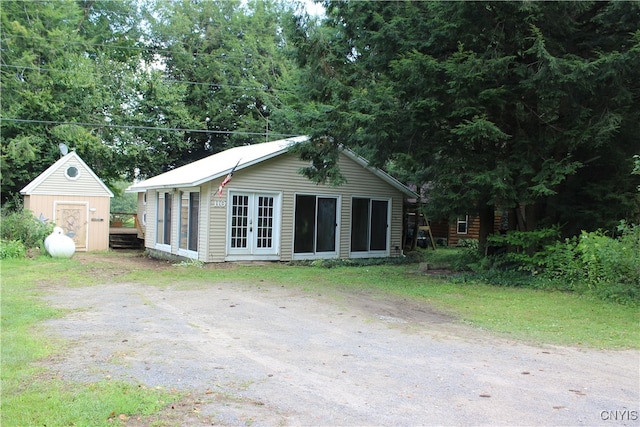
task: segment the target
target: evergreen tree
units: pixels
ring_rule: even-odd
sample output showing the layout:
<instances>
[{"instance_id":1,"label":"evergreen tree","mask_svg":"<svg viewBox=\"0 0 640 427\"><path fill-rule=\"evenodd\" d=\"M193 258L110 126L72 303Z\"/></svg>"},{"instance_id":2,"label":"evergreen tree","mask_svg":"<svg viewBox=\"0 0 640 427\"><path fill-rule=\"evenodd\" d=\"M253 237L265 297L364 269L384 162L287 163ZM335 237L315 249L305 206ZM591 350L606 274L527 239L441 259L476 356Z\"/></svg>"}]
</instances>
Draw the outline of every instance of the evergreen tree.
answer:
<instances>
[{"instance_id":1,"label":"evergreen tree","mask_svg":"<svg viewBox=\"0 0 640 427\"><path fill-rule=\"evenodd\" d=\"M637 139L639 118L640 5L630 2L341 2L327 1L327 18L321 26L299 25L296 40L306 70L309 99L322 113L315 116L320 144L306 148L308 157L326 151L328 140L360 149L381 165L401 174L420 188L428 188L428 211L436 217L480 212L482 240L492 228L494 209L511 212L512 225L528 231L540 225L560 223L568 234L580 229L611 228L620 218L637 216L637 197L631 171L631 156L638 151ZM331 165L308 170L309 174L321 180L336 172Z\"/></svg>"}]
</instances>

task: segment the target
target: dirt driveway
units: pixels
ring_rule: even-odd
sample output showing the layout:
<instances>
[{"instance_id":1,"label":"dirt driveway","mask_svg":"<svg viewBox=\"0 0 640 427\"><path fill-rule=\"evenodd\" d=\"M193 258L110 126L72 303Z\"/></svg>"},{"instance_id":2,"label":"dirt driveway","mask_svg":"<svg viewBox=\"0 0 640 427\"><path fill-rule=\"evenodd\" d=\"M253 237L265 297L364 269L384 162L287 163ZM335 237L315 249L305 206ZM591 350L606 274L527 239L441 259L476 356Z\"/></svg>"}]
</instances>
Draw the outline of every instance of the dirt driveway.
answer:
<instances>
[{"instance_id":1,"label":"dirt driveway","mask_svg":"<svg viewBox=\"0 0 640 427\"><path fill-rule=\"evenodd\" d=\"M187 398L170 406L159 416L128 419L128 425L229 425L233 426L322 425L379 425L396 426L445 425L638 425L640 390L639 369L640 357L638 351L613 351L529 345L500 338L461 323L426 306L378 295L342 294L319 295L267 283L244 284L230 283L206 285L183 283L176 274L176 283L166 288L112 281L103 285L76 288L54 287L47 298L51 305L74 310L64 318L52 320L45 325L47 332L70 342L67 354L50 361L50 367L67 380L86 381L121 379L148 386L189 391Z\"/></svg>"}]
</instances>

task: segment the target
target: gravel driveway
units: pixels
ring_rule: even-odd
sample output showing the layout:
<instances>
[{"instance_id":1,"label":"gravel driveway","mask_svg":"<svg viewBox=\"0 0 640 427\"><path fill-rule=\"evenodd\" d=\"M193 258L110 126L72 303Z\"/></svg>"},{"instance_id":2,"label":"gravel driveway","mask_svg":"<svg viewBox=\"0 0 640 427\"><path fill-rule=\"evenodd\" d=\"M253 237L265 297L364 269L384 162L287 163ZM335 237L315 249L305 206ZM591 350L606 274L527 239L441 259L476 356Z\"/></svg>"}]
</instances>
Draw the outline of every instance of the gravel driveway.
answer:
<instances>
[{"instance_id":1,"label":"gravel driveway","mask_svg":"<svg viewBox=\"0 0 640 427\"><path fill-rule=\"evenodd\" d=\"M121 283L77 288L56 287L47 293L51 305L73 310L66 317L46 322L46 331L69 341L68 353L47 363L66 380L85 381L120 379L147 386L189 391L188 397L171 405L159 415L145 419L130 419L128 425L148 425L161 421L167 425L244 425L263 426L286 425L375 425L398 426L439 425L638 425L640 392L639 351L605 351L565 347L528 345L498 337L463 324L422 304L372 295L342 294L320 295L263 283L252 285L230 283L207 286L180 283L164 288L137 284Z\"/></svg>"}]
</instances>

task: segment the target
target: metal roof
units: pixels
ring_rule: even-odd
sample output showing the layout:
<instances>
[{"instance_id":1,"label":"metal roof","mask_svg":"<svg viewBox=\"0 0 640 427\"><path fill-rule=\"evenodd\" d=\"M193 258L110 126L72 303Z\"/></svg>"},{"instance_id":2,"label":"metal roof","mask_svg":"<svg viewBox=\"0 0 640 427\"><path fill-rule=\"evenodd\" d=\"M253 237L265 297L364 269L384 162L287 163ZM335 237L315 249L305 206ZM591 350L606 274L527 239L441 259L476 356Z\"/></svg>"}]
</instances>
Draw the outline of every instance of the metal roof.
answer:
<instances>
[{"instance_id":1,"label":"metal roof","mask_svg":"<svg viewBox=\"0 0 640 427\"><path fill-rule=\"evenodd\" d=\"M150 189L157 189L183 187L193 187L227 175L237 163L237 171L286 152L291 145L309 139L303 136L257 144L235 147L204 158L137 183L128 188L127 192L140 192Z\"/></svg>"},{"instance_id":2,"label":"metal roof","mask_svg":"<svg viewBox=\"0 0 640 427\"><path fill-rule=\"evenodd\" d=\"M237 164L236 171L243 169L287 152L292 145L308 141L308 136L299 136L290 138L245 146L234 147L191 163L134 184L128 188L126 192L142 192L152 189L161 189L199 186L206 182L226 176ZM367 161L349 150L343 149L344 153L353 160L391 185L409 196L415 197L416 194L400 182L383 171L369 166Z\"/></svg>"}]
</instances>

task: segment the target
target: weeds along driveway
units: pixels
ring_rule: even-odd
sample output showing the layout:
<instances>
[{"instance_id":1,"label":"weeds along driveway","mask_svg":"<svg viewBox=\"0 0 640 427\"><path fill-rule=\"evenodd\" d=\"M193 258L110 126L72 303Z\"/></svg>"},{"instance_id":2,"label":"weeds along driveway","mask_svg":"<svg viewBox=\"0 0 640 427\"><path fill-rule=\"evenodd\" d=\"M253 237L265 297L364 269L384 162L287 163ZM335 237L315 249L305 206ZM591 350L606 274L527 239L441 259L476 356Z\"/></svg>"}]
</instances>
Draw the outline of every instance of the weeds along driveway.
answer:
<instances>
[{"instance_id":1,"label":"weeds along driveway","mask_svg":"<svg viewBox=\"0 0 640 427\"><path fill-rule=\"evenodd\" d=\"M129 425L375 425L637 425L639 390L637 351L603 351L562 347L539 347L506 340L472 328L415 303L369 295L342 294L318 295L273 285L219 284L208 286L180 283L163 289L146 285L123 283L76 288L56 287L47 298L53 306L73 309L66 317L46 322L46 331L69 341L66 353L47 362L62 377L73 382L123 379L136 384L182 390L191 394L154 417L130 420Z\"/></svg>"}]
</instances>

